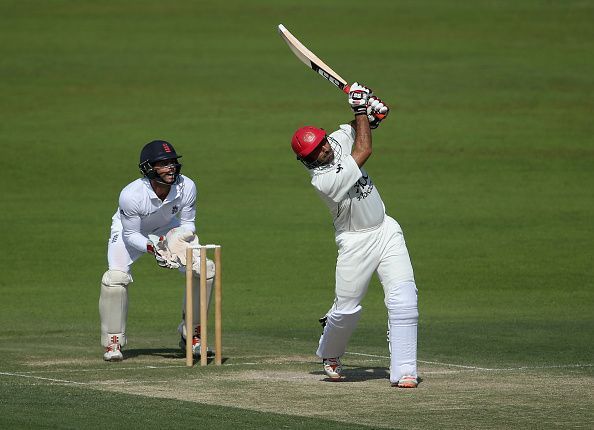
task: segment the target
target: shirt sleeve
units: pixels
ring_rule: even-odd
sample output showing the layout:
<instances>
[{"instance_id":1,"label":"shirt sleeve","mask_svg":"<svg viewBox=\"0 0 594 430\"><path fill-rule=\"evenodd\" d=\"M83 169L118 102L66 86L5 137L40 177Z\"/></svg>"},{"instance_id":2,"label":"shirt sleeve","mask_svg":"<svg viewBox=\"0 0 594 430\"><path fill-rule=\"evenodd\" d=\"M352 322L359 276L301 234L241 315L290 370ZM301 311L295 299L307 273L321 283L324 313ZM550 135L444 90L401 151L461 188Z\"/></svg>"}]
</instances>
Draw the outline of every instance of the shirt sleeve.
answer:
<instances>
[{"instance_id":1,"label":"shirt sleeve","mask_svg":"<svg viewBox=\"0 0 594 430\"><path fill-rule=\"evenodd\" d=\"M184 191L183 204L180 213L180 226L187 230L196 231L195 224L196 209L197 195L198 194L196 186L194 182L188 178L184 178L184 184L185 182Z\"/></svg>"},{"instance_id":2,"label":"shirt sleeve","mask_svg":"<svg viewBox=\"0 0 594 430\"><path fill-rule=\"evenodd\" d=\"M318 191L331 199L336 203L342 201L350 190L362 176L362 173L352 156L349 154L340 160L331 171L319 175L315 175L312 179L312 184Z\"/></svg>"},{"instance_id":3,"label":"shirt sleeve","mask_svg":"<svg viewBox=\"0 0 594 430\"><path fill-rule=\"evenodd\" d=\"M121 221L123 229L122 232L122 238L125 244L146 253L147 249L148 238L141 233L141 219L138 208L133 199L129 198L126 193L122 192L119 199L119 208Z\"/></svg>"},{"instance_id":4,"label":"shirt sleeve","mask_svg":"<svg viewBox=\"0 0 594 430\"><path fill-rule=\"evenodd\" d=\"M338 131L342 132L345 135L349 142L349 148L352 148L352 146L355 140L356 136L356 132L354 128L349 124L341 124Z\"/></svg>"}]
</instances>

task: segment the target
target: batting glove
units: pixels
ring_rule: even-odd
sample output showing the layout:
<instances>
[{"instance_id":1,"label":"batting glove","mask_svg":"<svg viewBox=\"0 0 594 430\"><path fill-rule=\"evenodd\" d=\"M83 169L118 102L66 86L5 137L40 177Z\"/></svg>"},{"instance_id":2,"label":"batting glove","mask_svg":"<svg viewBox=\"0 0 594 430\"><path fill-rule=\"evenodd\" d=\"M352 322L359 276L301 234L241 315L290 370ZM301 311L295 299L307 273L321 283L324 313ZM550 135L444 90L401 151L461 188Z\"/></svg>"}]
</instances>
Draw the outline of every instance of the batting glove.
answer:
<instances>
[{"instance_id":1,"label":"batting glove","mask_svg":"<svg viewBox=\"0 0 594 430\"><path fill-rule=\"evenodd\" d=\"M355 116L365 114L367 114L367 106L369 98L373 95L372 90L366 87L355 82L350 86L350 90L348 96L348 101L355 115Z\"/></svg>"},{"instance_id":2,"label":"batting glove","mask_svg":"<svg viewBox=\"0 0 594 430\"><path fill-rule=\"evenodd\" d=\"M147 251L154 256L156 261L159 266L163 268L174 269L178 269L180 266L179 259L175 256L169 251L164 243L164 238L160 237L158 242L154 242L150 241L147 245Z\"/></svg>"},{"instance_id":3,"label":"batting glove","mask_svg":"<svg viewBox=\"0 0 594 430\"><path fill-rule=\"evenodd\" d=\"M372 95L369 99L366 112L367 114L371 129L377 128L381 122L388 114L390 110L388 106L380 99Z\"/></svg>"}]
</instances>

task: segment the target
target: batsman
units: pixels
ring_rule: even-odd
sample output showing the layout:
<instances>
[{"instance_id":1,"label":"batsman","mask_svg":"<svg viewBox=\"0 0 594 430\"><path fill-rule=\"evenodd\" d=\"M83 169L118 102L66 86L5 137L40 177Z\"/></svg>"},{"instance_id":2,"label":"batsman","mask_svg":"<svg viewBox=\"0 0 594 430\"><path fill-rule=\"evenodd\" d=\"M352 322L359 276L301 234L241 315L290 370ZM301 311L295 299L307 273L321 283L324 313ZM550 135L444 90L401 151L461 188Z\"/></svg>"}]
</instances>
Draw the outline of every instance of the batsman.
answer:
<instances>
[{"instance_id":1,"label":"batsman","mask_svg":"<svg viewBox=\"0 0 594 430\"><path fill-rule=\"evenodd\" d=\"M189 178L181 174L181 164L177 161L180 157L170 143L162 140L155 140L145 145L141 150L139 167L142 177L125 186L119 195L119 206L112 218L111 231L107 252L108 269L102 277L99 304L101 327L101 343L105 349L103 357L105 361L123 361L122 349L127 343L126 329L128 309L128 289L132 281L131 267L138 258L147 253L152 255L159 267L186 272L186 250L188 246L199 245L195 224L197 189L195 183ZM207 259L207 297L209 301L214 277L214 263ZM185 316L185 302L182 306L182 321L177 329L181 336L180 347L185 350L186 339ZM200 356L200 326L196 325L192 338L192 349L195 356ZM196 252L192 262L188 262L195 277L200 277L200 260ZM193 300L193 313L199 322L200 312L200 300ZM199 298L198 289L199 282L194 282L194 297Z\"/></svg>"},{"instance_id":2,"label":"batsman","mask_svg":"<svg viewBox=\"0 0 594 430\"><path fill-rule=\"evenodd\" d=\"M341 359L362 312L361 302L365 295L372 275L377 273L384 291L384 300L388 313L390 360L390 381L392 386L403 388L416 388L418 384L417 367L417 332L418 318L417 291L411 262L400 225L388 215L375 183L363 167L372 153L372 129L376 129L389 112L389 108L365 86L355 83L349 88L348 101L354 113L354 120L330 134L319 128L307 126L298 129L291 138L292 149L311 175L311 183L332 214L338 251L335 276L335 298L332 306L321 320L323 331L316 354L322 359L323 369L329 378L339 380L342 376Z\"/></svg>"}]
</instances>

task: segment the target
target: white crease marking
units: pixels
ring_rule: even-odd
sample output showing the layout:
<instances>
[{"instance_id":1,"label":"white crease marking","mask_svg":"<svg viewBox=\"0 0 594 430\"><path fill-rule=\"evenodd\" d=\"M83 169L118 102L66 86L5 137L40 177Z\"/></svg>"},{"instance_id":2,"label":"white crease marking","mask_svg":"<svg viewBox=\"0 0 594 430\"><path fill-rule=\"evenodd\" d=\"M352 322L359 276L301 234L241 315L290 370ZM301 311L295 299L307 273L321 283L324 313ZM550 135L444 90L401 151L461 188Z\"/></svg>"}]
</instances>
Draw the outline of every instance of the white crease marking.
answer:
<instances>
[{"instance_id":1,"label":"white crease marking","mask_svg":"<svg viewBox=\"0 0 594 430\"><path fill-rule=\"evenodd\" d=\"M0 372L0 375L25 378L35 379L48 381L55 382L73 384L82 385L86 385L86 383L60 379L42 377L38 376L28 375L18 373Z\"/></svg>"},{"instance_id":2,"label":"white crease marking","mask_svg":"<svg viewBox=\"0 0 594 430\"><path fill-rule=\"evenodd\" d=\"M6 372L0 372L0 375L35 379L69 384L86 385L89 383L60 379L50 378L38 376L33 376L33 374L64 373L73 373L125 371L151 370L172 369L181 369L187 367L184 365L157 366L151 365L132 367L123 367L115 366L111 364L102 368L86 369L69 369L26 371L16 373ZM420 363L443 366L474 371L485 371L489 372L508 371L522 371L527 370L550 369L585 368L594 366L592 363L584 363L560 365L528 366L501 368L491 368L435 361L417 360ZM273 363L265 362L238 362L223 364L223 367L270 365ZM346 352L346 354L358 356L389 360L389 356L371 354L354 352ZM250 356L250 358L263 359L271 357L264 354L264 356ZM425 374L435 374L443 371L426 371ZM298 364L305 364L302 362L295 362ZM198 364L194 368L201 368ZM288 361L281 364L286 365ZM109 381L105 383L114 383Z\"/></svg>"},{"instance_id":3,"label":"white crease marking","mask_svg":"<svg viewBox=\"0 0 594 430\"><path fill-rule=\"evenodd\" d=\"M431 361L417 360L420 363L439 365L451 367L454 367L472 370L495 371L502 371L525 370L548 369L558 368L562 369L567 368L582 368L594 366L594 364L589 363L581 364L554 365L542 366L524 366L512 368L490 368L457 364ZM375 358L390 359L390 356L385 356L352 352L346 352L346 354L371 357Z\"/></svg>"}]
</instances>

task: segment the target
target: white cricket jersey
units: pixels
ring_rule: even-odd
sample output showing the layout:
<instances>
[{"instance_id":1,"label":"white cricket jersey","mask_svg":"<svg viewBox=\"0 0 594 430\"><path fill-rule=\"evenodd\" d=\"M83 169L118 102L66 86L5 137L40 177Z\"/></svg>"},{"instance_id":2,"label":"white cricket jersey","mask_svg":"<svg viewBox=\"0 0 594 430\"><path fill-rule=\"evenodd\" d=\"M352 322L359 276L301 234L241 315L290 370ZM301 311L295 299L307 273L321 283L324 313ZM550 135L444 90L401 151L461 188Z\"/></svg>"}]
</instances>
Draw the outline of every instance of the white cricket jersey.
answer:
<instances>
[{"instance_id":1,"label":"white cricket jersey","mask_svg":"<svg viewBox=\"0 0 594 430\"><path fill-rule=\"evenodd\" d=\"M385 208L378 191L366 171L359 167L351 155L352 148L355 141L356 133L352 126L343 123L338 130L329 135L330 139L334 139L340 146L341 153L340 158L334 160L330 166L324 166L308 170L312 176L311 182L329 208L334 220L334 226L337 232L348 231L363 231L373 229L382 224L385 214ZM337 157L337 150L334 155Z\"/></svg>"},{"instance_id":2,"label":"white cricket jersey","mask_svg":"<svg viewBox=\"0 0 594 430\"><path fill-rule=\"evenodd\" d=\"M174 223L176 216L179 220L180 226L195 232L195 206L197 195L197 190L194 182L184 175L180 175L177 183L171 186L170 192L163 202L152 189L149 179L145 178L140 178L127 185L120 193L118 209L112 218L112 232L121 231L123 240L125 244L143 252L147 251L148 234L152 234Z\"/></svg>"}]
</instances>

